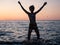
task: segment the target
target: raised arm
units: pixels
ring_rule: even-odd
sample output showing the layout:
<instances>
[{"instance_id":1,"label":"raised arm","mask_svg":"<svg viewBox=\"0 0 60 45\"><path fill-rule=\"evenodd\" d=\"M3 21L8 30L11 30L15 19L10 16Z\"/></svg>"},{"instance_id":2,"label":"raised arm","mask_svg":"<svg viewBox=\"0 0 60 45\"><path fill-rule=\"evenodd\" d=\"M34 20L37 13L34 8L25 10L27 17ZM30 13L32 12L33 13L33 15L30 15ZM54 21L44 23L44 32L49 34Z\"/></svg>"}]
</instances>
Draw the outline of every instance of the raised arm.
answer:
<instances>
[{"instance_id":1,"label":"raised arm","mask_svg":"<svg viewBox=\"0 0 60 45\"><path fill-rule=\"evenodd\" d=\"M24 9L19 0L18 2L23 10L24 12L28 14L29 12Z\"/></svg>"},{"instance_id":2,"label":"raised arm","mask_svg":"<svg viewBox=\"0 0 60 45\"><path fill-rule=\"evenodd\" d=\"M35 14L42 10L42 9L47 3L48 2L44 2L43 6L37 11L36 10Z\"/></svg>"}]
</instances>

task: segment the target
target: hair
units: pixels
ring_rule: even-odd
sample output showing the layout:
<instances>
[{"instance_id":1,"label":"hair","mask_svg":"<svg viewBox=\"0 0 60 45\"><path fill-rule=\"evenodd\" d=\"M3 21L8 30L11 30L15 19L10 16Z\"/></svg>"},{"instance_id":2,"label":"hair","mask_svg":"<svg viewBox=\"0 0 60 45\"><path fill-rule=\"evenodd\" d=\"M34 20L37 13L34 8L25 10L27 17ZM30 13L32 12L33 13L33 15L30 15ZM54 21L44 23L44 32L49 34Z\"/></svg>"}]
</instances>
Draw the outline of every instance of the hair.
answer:
<instances>
[{"instance_id":1,"label":"hair","mask_svg":"<svg viewBox=\"0 0 60 45\"><path fill-rule=\"evenodd\" d=\"M30 11L34 11L35 8L34 5L31 5L29 8Z\"/></svg>"}]
</instances>

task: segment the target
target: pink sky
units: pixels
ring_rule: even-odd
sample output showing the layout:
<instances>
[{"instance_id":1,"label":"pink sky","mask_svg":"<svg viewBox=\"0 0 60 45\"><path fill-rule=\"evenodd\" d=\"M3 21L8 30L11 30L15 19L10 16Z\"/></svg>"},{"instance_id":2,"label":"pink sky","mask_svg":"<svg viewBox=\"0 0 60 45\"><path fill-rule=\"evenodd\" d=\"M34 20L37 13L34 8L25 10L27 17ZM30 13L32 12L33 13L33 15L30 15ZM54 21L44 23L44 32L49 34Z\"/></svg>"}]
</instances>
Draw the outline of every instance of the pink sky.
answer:
<instances>
[{"instance_id":1,"label":"pink sky","mask_svg":"<svg viewBox=\"0 0 60 45\"><path fill-rule=\"evenodd\" d=\"M21 0L21 2L23 6L26 10L29 11L29 7L30 5L35 5L35 11L37 11L42 6L45 1L47 2L47 5L36 15L36 18L37 20L60 20L60 0L39 0L37 1L37 0L28 0L29 1L25 0L23 1ZM28 20L29 18L28 18L28 15L21 9L20 5L17 3L18 2L18 0L2 0L0 1L0 20ZM29 2L27 3L27 2ZM28 4L28 3L30 3Z\"/></svg>"}]
</instances>

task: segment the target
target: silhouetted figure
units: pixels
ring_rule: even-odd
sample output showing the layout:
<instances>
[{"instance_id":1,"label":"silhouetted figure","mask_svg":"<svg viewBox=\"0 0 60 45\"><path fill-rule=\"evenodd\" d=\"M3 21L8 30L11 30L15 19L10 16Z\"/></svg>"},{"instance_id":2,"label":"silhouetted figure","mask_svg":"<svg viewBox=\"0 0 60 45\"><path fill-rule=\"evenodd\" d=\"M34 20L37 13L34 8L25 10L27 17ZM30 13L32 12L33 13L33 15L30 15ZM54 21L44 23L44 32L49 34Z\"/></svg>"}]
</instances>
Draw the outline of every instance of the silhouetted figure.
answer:
<instances>
[{"instance_id":1,"label":"silhouetted figure","mask_svg":"<svg viewBox=\"0 0 60 45\"><path fill-rule=\"evenodd\" d=\"M40 11L41 11L43 7L48 3L46 2L45 1L43 5L38 11L34 12L35 7L33 6L35 5L31 5L29 8L30 12L29 12L26 10L24 8L21 4L19 0L18 2L25 13L27 13L30 21L28 33L28 40L30 40L30 38L32 30L36 30L35 31L37 35L37 39L39 39L40 35L39 36L39 32L36 22L36 14Z\"/></svg>"}]
</instances>

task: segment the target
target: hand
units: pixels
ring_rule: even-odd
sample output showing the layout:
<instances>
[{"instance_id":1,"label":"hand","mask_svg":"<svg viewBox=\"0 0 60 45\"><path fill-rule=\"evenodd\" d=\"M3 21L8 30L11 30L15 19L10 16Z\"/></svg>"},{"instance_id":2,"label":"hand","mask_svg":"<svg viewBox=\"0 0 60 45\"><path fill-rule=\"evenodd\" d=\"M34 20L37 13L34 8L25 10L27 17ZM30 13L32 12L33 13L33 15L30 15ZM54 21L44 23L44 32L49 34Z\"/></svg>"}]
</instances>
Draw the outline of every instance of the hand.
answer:
<instances>
[{"instance_id":1,"label":"hand","mask_svg":"<svg viewBox=\"0 0 60 45\"><path fill-rule=\"evenodd\" d=\"M46 3L48 2L44 2L44 5L48 4Z\"/></svg>"},{"instance_id":2,"label":"hand","mask_svg":"<svg viewBox=\"0 0 60 45\"><path fill-rule=\"evenodd\" d=\"M17 2L20 4L20 1Z\"/></svg>"}]
</instances>

